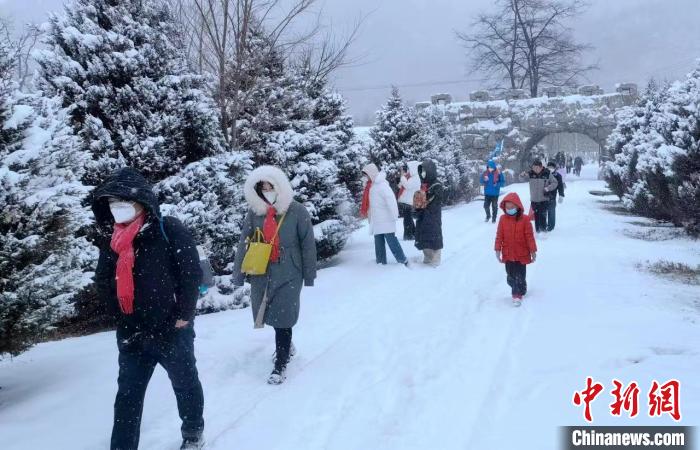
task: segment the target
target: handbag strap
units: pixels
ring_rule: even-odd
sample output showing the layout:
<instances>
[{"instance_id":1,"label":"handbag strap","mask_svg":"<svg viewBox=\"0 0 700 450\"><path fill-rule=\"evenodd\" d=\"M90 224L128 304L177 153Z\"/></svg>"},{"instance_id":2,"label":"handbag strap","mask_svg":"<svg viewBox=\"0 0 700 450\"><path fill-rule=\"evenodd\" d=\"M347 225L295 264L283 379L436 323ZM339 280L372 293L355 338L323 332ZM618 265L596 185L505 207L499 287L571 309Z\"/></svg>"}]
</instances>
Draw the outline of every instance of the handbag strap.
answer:
<instances>
[{"instance_id":1,"label":"handbag strap","mask_svg":"<svg viewBox=\"0 0 700 450\"><path fill-rule=\"evenodd\" d=\"M274 244L275 239L277 238L281 227L284 220L286 216L286 213L284 213L278 224L275 234L271 240L270 244Z\"/></svg>"}]
</instances>

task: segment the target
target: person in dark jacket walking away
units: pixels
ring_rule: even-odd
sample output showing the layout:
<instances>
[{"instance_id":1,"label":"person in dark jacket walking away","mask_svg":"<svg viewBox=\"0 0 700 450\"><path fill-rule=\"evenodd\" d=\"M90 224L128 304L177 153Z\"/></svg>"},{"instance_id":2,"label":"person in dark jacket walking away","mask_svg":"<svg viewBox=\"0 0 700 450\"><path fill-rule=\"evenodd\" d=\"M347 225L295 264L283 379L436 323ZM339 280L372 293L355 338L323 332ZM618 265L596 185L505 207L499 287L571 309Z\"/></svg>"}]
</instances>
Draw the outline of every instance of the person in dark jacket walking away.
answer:
<instances>
[{"instance_id":1,"label":"person in dark jacket walking away","mask_svg":"<svg viewBox=\"0 0 700 450\"><path fill-rule=\"evenodd\" d=\"M486 213L485 223L491 220L494 224L497 218L498 204L498 200L500 193L500 188L505 185L505 178L498 169L495 161L489 159L486 170L482 175L480 179L480 183L484 188L484 209Z\"/></svg>"},{"instance_id":2,"label":"person in dark jacket walking away","mask_svg":"<svg viewBox=\"0 0 700 450\"><path fill-rule=\"evenodd\" d=\"M415 244L416 248L423 251L424 255L424 259L423 263L435 267L439 266L441 262L441 252L443 245L441 210L442 206L443 188L441 184L438 180L437 168L434 161L425 158L418 169L421 182L421 191L425 193L425 203L422 205L414 205L417 209L416 239Z\"/></svg>"},{"instance_id":3,"label":"person in dark jacket walking away","mask_svg":"<svg viewBox=\"0 0 700 450\"><path fill-rule=\"evenodd\" d=\"M572 156L568 154L567 153L565 162L566 168L566 173L569 174L571 173L573 165L573 158L571 157Z\"/></svg>"},{"instance_id":4,"label":"person in dark jacket walking away","mask_svg":"<svg viewBox=\"0 0 700 450\"><path fill-rule=\"evenodd\" d=\"M551 192L557 189L557 180L548 169L544 168L541 160L537 159L533 163L529 172L524 172L520 175L521 181L529 180L530 194L530 200L535 216L535 227L537 232L547 232L547 213Z\"/></svg>"},{"instance_id":5,"label":"person in dark jacket walking away","mask_svg":"<svg viewBox=\"0 0 700 450\"><path fill-rule=\"evenodd\" d=\"M507 276L507 283L511 287L514 306L520 306L523 298L527 291L526 272L526 265L536 261L537 248L530 220L524 213L524 209L519 197L516 193L510 193L505 196L500 205L505 214L501 218L498 225L494 248L497 260L505 264Z\"/></svg>"},{"instance_id":6,"label":"person in dark jacket walking away","mask_svg":"<svg viewBox=\"0 0 700 450\"><path fill-rule=\"evenodd\" d=\"M239 244L236 253L233 272L234 286L243 286L246 277L251 286L251 308L256 329L268 325L275 329L276 350L273 356L274 366L268 384L282 384L286 378L287 366L295 351L292 341L292 329L299 319L301 290L303 286L312 287L315 281L317 260L315 239L311 216L303 205L293 199L294 194L290 181L280 169L270 166L261 166L251 172L244 185L244 194L250 208L244 221ZM242 270L248 240L253 240L257 230L261 231L265 242L273 245L265 274L247 276Z\"/></svg>"},{"instance_id":7,"label":"person in dark jacket walking away","mask_svg":"<svg viewBox=\"0 0 700 450\"><path fill-rule=\"evenodd\" d=\"M581 171L583 164L583 159L579 156L577 156L574 160L574 173L575 175L580 177L581 175Z\"/></svg>"},{"instance_id":8,"label":"person in dark jacket walking away","mask_svg":"<svg viewBox=\"0 0 700 450\"><path fill-rule=\"evenodd\" d=\"M550 232L555 228L556 222L556 209L557 203L563 203L565 187L562 175L558 172L557 165L553 162L549 162L547 165L548 170L550 171L557 181L557 188L550 192L550 198L547 210L547 231Z\"/></svg>"},{"instance_id":9,"label":"person in dark jacket walking away","mask_svg":"<svg viewBox=\"0 0 700 450\"><path fill-rule=\"evenodd\" d=\"M196 366L194 351L194 319L202 273L195 243L188 229L175 217L162 217L156 197L146 179L134 169L126 168L117 171L92 193L92 207L98 227L105 236L101 243L95 277L99 298L106 303L106 308L117 320L117 345L119 352L119 367L118 390L114 406L114 422L111 440L111 450L134 450L138 448L145 391L156 365L160 364L166 371L172 383L182 424L182 449L197 449L203 446L203 393Z\"/></svg>"},{"instance_id":10,"label":"person in dark jacket walking away","mask_svg":"<svg viewBox=\"0 0 700 450\"><path fill-rule=\"evenodd\" d=\"M398 201L399 211L403 219L404 228L403 235L403 241L410 241L415 239L415 227L413 205L413 198L415 194L420 188L420 180L418 174L418 167L420 163L416 161L410 161L402 168L399 186Z\"/></svg>"}]
</instances>

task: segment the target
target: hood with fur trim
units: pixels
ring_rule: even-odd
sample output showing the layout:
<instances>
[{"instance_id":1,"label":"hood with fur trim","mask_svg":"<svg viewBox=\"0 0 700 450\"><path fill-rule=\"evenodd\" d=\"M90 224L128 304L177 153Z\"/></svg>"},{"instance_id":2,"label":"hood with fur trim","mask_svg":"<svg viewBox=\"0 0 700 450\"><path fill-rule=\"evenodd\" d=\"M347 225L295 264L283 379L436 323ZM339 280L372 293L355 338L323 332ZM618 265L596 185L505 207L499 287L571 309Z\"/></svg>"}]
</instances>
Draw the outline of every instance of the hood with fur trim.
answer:
<instances>
[{"instance_id":1,"label":"hood with fur trim","mask_svg":"<svg viewBox=\"0 0 700 450\"><path fill-rule=\"evenodd\" d=\"M363 167L362 171L363 173L368 175L371 181L375 182L374 181L380 171L376 165L372 163L371 163Z\"/></svg>"},{"instance_id":2,"label":"hood with fur trim","mask_svg":"<svg viewBox=\"0 0 700 450\"><path fill-rule=\"evenodd\" d=\"M271 184L277 193L277 199L274 206L279 214L285 213L288 209L294 198L294 193L288 177L279 168L271 166L262 166L253 170L249 175L244 186L244 194L249 206L256 215L266 215L269 204L260 196L256 187L261 182L267 182Z\"/></svg>"},{"instance_id":3,"label":"hood with fur trim","mask_svg":"<svg viewBox=\"0 0 700 450\"><path fill-rule=\"evenodd\" d=\"M409 161L407 164L409 170L408 171L411 176L417 176L419 175L418 171L421 163L418 161Z\"/></svg>"}]
</instances>

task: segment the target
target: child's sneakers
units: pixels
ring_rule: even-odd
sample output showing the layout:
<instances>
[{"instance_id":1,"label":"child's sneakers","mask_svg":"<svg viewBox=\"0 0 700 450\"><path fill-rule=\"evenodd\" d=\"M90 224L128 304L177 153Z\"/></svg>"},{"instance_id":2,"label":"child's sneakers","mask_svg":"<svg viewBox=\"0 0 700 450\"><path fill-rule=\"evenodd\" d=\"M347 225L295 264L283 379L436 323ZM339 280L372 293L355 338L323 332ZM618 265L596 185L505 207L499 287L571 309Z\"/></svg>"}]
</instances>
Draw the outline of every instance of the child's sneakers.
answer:
<instances>
[{"instance_id":1,"label":"child's sneakers","mask_svg":"<svg viewBox=\"0 0 700 450\"><path fill-rule=\"evenodd\" d=\"M523 296L521 295L514 295L512 296L513 306L518 307L522 306L521 305Z\"/></svg>"}]
</instances>

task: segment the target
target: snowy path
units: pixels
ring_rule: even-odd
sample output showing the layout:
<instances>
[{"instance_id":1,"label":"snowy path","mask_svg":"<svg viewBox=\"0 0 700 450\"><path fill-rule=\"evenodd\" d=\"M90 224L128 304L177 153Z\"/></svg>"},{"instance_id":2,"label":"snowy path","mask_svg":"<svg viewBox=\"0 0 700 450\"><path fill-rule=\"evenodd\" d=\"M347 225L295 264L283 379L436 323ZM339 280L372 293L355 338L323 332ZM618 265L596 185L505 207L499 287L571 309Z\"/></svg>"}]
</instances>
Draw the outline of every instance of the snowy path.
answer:
<instances>
[{"instance_id":1,"label":"snowy path","mask_svg":"<svg viewBox=\"0 0 700 450\"><path fill-rule=\"evenodd\" d=\"M437 270L416 265L411 271L397 265L378 267L373 262L373 243L364 229L356 233L335 267L321 271L316 287L304 291L301 321L294 331L298 355L290 367L287 384L276 387L265 385L273 349L273 330L253 331L249 309L198 317L196 346L205 396L206 436L210 449L494 449L556 449L557 426L583 423L582 412L571 404L572 392L582 389L589 374L607 388L592 407L596 424L631 423L624 419L612 419L607 411L612 378L640 383L642 415L632 423L671 424L670 418L646 418L646 393L652 379L682 381L683 424L700 426L700 327L700 288L661 279L635 268L635 264L662 259L700 264L700 243L687 240L645 241L625 236L622 230L640 228L629 223L641 219L610 214L588 190L604 188L588 167L583 180L570 180L565 203L558 208L557 230L540 241L538 263L528 267L529 292L521 309L512 308L503 267L497 263L492 251L495 225L483 223L483 211L477 202L444 211L445 239L444 264ZM0 439L4 449L107 449L117 366L113 332L43 344L12 361L0 361ZM175 449L179 444L179 421L166 375L158 368L149 388L142 427L141 449ZM527 185L511 187L527 202ZM419 253L405 246L411 257Z\"/></svg>"}]
</instances>

